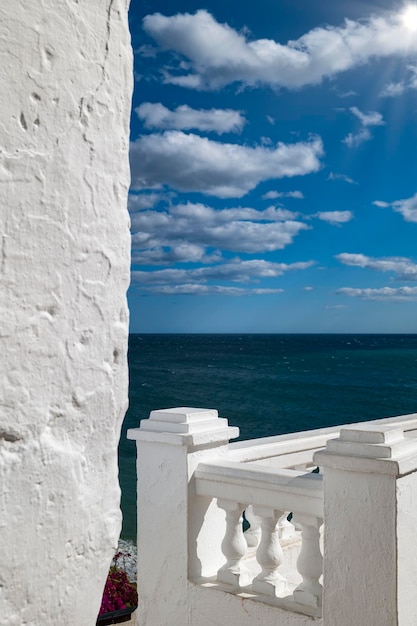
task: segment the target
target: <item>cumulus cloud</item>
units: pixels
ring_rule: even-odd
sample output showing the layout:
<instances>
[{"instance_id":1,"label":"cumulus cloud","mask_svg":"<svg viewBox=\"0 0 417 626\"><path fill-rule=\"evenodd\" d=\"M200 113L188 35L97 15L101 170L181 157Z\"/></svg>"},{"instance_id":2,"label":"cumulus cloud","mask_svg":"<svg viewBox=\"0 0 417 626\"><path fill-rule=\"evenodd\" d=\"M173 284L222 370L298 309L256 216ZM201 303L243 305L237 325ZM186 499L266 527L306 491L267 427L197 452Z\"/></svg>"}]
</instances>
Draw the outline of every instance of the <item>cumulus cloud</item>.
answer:
<instances>
[{"instance_id":1,"label":"cumulus cloud","mask_svg":"<svg viewBox=\"0 0 417 626\"><path fill-rule=\"evenodd\" d=\"M257 282L262 278L269 278L273 279L283 275L287 272L305 270L314 265L314 261L301 261L294 263L276 263L259 259L255 259L248 261L243 261L238 258L226 263L191 269L166 269L147 272L140 270L132 271L132 280L135 285L139 285L143 288L158 289L169 289L177 285L205 285L211 281L218 282L250 283Z\"/></svg>"},{"instance_id":2,"label":"cumulus cloud","mask_svg":"<svg viewBox=\"0 0 417 626\"><path fill-rule=\"evenodd\" d=\"M363 254L341 253L335 257L342 263L346 265L372 269L378 271L395 273L399 279L406 280L417 280L417 264L409 258L403 257L397 257L377 258L369 257Z\"/></svg>"},{"instance_id":3,"label":"cumulus cloud","mask_svg":"<svg viewBox=\"0 0 417 626\"><path fill-rule=\"evenodd\" d=\"M417 39L414 32L406 26L399 12L386 13L382 16L373 16L363 21L346 20L341 26L324 26L313 29L298 39L282 44L270 39L250 40L246 32L239 33L228 25L217 22L213 16L205 10L200 10L193 14L185 13L168 17L158 13L147 15L143 21L144 30L164 49L170 50L188 59L189 63L184 67L179 60L174 70L165 72L165 82L195 89L217 89L237 81L245 85L256 85L260 84L295 89L310 84L318 84L324 79L361 65L373 58L395 57L407 58L417 51Z\"/></svg>"},{"instance_id":4,"label":"cumulus cloud","mask_svg":"<svg viewBox=\"0 0 417 626\"><path fill-rule=\"evenodd\" d=\"M396 97L400 95L409 90L417 88L417 66L409 65L408 64L407 68L410 73L407 79L402 80L397 82L391 82L384 86L380 94L380 97Z\"/></svg>"},{"instance_id":5,"label":"cumulus cloud","mask_svg":"<svg viewBox=\"0 0 417 626\"><path fill-rule=\"evenodd\" d=\"M197 110L185 105L178 106L175 110L170 110L161 103L155 103L145 102L135 109L138 116L144 123L145 127L151 129L168 129L183 130L196 129L207 132L213 132L220 134L227 132L240 133L246 121L245 117L238 111L227 109L223 109Z\"/></svg>"},{"instance_id":6,"label":"cumulus cloud","mask_svg":"<svg viewBox=\"0 0 417 626\"><path fill-rule=\"evenodd\" d=\"M339 225L348 222L353 219L353 212L346 210L344 211L331 211L319 212L312 216L316 217L321 220L333 225Z\"/></svg>"},{"instance_id":7,"label":"cumulus cloud","mask_svg":"<svg viewBox=\"0 0 417 626\"><path fill-rule=\"evenodd\" d=\"M390 203L383 201L377 200L372 203L381 208L386 208L390 207L402 215L405 221L417 223L417 192L415 195L409 198L394 201Z\"/></svg>"},{"instance_id":8,"label":"cumulus cloud","mask_svg":"<svg viewBox=\"0 0 417 626\"><path fill-rule=\"evenodd\" d=\"M366 141L371 140L372 135L368 127L385 125L381 113L374 111L364 113L356 107L350 107L349 111L360 120L362 127L357 133L350 133L341 141L350 147L357 147Z\"/></svg>"},{"instance_id":9,"label":"cumulus cloud","mask_svg":"<svg viewBox=\"0 0 417 626\"><path fill-rule=\"evenodd\" d=\"M396 97L402 94L407 90L407 84L403 81L398 82L391 82L384 86L380 94L380 97Z\"/></svg>"},{"instance_id":10,"label":"cumulus cloud","mask_svg":"<svg viewBox=\"0 0 417 626\"><path fill-rule=\"evenodd\" d=\"M241 197L257 186L261 181L307 174L318 171L320 167L320 158L323 154L323 146L320 138L314 137L308 141L291 144L278 143L273 149L262 146L250 147L213 141L207 138L178 131L166 131L162 134L152 134L143 136L131 144L131 155L132 189L155 189L167 185L182 192L198 192L223 198Z\"/></svg>"},{"instance_id":11,"label":"cumulus cloud","mask_svg":"<svg viewBox=\"0 0 417 626\"><path fill-rule=\"evenodd\" d=\"M378 126L386 124L383 120L382 116L379 112L371 111L367 113L363 113L356 107L350 107L350 111L358 118L365 127L372 126Z\"/></svg>"},{"instance_id":12,"label":"cumulus cloud","mask_svg":"<svg viewBox=\"0 0 417 626\"><path fill-rule=\"evenodd\" d=\"M336 181L336 180L340 180L346 182L350 184L356 184L358 183L348 176L344 174L338 173L330 172L327 180Z\"/></svg>"},{"instance_id":13,"label":"cumulus cloud","mask_svg":"<svg viewBox=\"0 0 417 626\"><path fill-rule=\"evenodd\" d=\"M276 199L285 197L292 198L300 199L304 199L304 196L302 192L297 190L294 191L282 192L271 190L263 195L262 198L265 199Z\"/></svg>"},{"instance_id":14,"label":"cumulus cloud","mask_svg":"<svg viewBox=\"0 0 417 626\"><path fill-rule=\"evenodd\" d=\"M268 295L282 293L284 289L245 288L229 286L192 284L168 285L157 285L143 288L145 291L157 294L168 295L217 295L234 296L257 295Z\"/></svg>"},{"instance_id":15,"label":"cumulus cloud","mask_svg":"<svg viewBox=\"0 0 417 626\"><path fill-rule=\"evenodd\" d=\"M400 213L403 217L405 221L412 222L417 222L417 193L414 196L406 199L394 201L391 205L395 211Z\"/></svg>"},{"instance_id":16,"label":"cumulus cloud","mask_svg":"<svg viewBox=\"0 0 417 626\"><path fill-rule=\"evenodd\" d=\"M188 203L183 205L172 206L166 211L143 211L132 216L132 242L135 257L142 250L154 250L154 259L166 248L170 248L191 242L195 246L247 253L268 252L283 248L292 243L295 236L300 232L309 228L306 224L295 219L296 214L285 209L270 207L262 211L249 208L233 208L220 210L201 204ZM194 255L197 248L192 248ZM180 249L185 253L187 248ZM190 262L195 257L189 257Z\"/></svg>"},{"instance_id":17,"label":"cumulus cloud","mask_svg":"<svg viewBox=\"0 0 417 626\"><path fill-rule=\"evenodd\" d=\"M165 194L155 193L144 193L140 194L129 194L128 199L128 208L129 212L133 213L137 211L141 211L146 209L150 209L157 205L159 202L168 200L169 196Z\"/></svg>"},{"instance_id":18,"label":"cumulus cloud","mask_svg":"<svg viewBox=\"0 0 417 626\"><path fill-rule=\"evenodd\" d=\"M175 263L200 263L207 264L217 262L221 259L221 252L218 251L208 254L205 247L186 242L182 242L169 246L159 246L148 249L133 251L131 261L133 265L171 265Z\"/></svg>"},{"instance_id":19,"label":"cumulus cloud","mask_svg":"<svg viewBox=\"0 0 417 626\"><path fill-rule=\"evenodd\" d=\"M368 300L382 300L405 301L413 301L417 300L417 287L402 286L395 288L390 287L374 288L352 288L346 287L338 289L335 293L341 295L346 295L350 297L357 297Z\"/></svg>"},{"instance_id":20,"label":"cumulus cloud","mask_svg":"<svg viewBox=\"0 0 417 626\"><path fill-rule=\"evenodd\" d=\"M350 147L350 148L354 148L371 139L372 135L368 128L364 128L356 133L350 133L341 141Z\"/></svg>"}]
</instances>

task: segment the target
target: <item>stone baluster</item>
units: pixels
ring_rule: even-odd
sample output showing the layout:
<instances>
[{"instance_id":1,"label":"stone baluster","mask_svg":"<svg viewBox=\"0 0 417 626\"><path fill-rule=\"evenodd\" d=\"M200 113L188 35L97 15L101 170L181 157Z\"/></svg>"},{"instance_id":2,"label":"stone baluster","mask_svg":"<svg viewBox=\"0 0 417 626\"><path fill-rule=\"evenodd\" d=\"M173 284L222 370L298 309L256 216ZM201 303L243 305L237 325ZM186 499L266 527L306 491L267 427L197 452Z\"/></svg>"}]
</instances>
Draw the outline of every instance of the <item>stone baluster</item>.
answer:
<instances>
[{"instance_id":1,"label":"stone baluster","mask_svg":"<svg viewBox=\"0 0 417 626\"><path fill-rule=\"evenodd\" d=\"M294 524L287 519L290 512L286 511L279 520L278 524L279 538L282 539L288 539L293 536L295 532L295 528Z\"/></svg>"},{"instance_id":2,"label":"stone baluster","mask_svg":"<svg viewBox=\"0 0 417 626\"><path fill-rule=\"evenodd\" d=\"M229 584L236 588L244 587L250 584L252 578L248 569L242 563L242 559L246 555L247 545L243 532L243 519L242 515L245 505L234 501L223 499L218 499L217 503L219 507L225 510L226 514L226 531L221 546L222 551L227 560L226 564L219 569L217 576L218 581Z\"/></svg>"},{"instance_id":3,"label":"stone baluster","mask_svg":"<svg viewBox=\"0 0 417 626\"><path fill-rule=\"evenodd\" d=\"M287 580L277 571L283 560L283 555L279 537L278 521L285 512L258 506L253 508L255 514L261 518L261 538L256 555L257 560L262 569L260 573L254 580L252 584L253 590L259 593L275 596L283 595L287 590Z\"/></svg>"},{"instance_id":4,"label":"stone baluster","mask_svg":"<svg viewBox=\"0 0 417 626\"><path fill-rule=\"evenodd\" d=\"M245 510L245 515L246 519L250 525L250 527L244 534L248 547L257 547L259 544L261 536L261 521L259 517L254 514L252 505L249 505Z\"/></svg>"},{"instance_id":5,"label":"stone baluster","mask_svg":"<svg viewBox=\"0 0 417 626\"><path fill-rule=\"evenodd\" d=\"M321 607L322 603L322 594L323 588L319 581L323 571L323 559L320 547L320 528L323 522L322 519L307 515L295 514L294 518L296 522L301 528L302 547L297 562L297 568L303 580L293 593L294 600L298 603L314 607Z\"/></svg>"}]
</instances>

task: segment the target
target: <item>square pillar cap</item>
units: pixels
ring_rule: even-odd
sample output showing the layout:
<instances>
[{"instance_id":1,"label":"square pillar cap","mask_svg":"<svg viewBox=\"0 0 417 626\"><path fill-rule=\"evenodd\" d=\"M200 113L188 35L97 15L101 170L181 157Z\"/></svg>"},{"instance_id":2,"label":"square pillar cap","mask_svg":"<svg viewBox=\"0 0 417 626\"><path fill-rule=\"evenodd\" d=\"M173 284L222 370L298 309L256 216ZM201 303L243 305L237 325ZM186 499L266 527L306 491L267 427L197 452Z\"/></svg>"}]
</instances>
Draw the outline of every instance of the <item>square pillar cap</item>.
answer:
<instances>
[{"instance_id":1,"label":"square pillar cap","mask_svg":"<svg viewBox=\"0 0 417 626\"><path fill-rule=\"evenodd\" d=\"M229 427L227 418L219 418L218 410L192 407L178 407L151 411L149 419L141 421L139 429L129 429L127 435L128 439L170 443L180 445L202 445L219 442L227 442L231 439L239 436L239 429L235 427Z\"/></svg>"},{"instance_id":2,"label":"square pillar cap","mask_svg":"<svg viewBox=\"0 0 417 626\"><path fill-rule=\"evenodd\" d=\"M325 450L316 452L314 456L314 462L325 467L327 466L354 471L367 471L400 475L417 469L417 439L405 438L403 429L395 425L385 425L365 423L342 427L338 438L327 441Z\"/></svg>"}]
</instances>

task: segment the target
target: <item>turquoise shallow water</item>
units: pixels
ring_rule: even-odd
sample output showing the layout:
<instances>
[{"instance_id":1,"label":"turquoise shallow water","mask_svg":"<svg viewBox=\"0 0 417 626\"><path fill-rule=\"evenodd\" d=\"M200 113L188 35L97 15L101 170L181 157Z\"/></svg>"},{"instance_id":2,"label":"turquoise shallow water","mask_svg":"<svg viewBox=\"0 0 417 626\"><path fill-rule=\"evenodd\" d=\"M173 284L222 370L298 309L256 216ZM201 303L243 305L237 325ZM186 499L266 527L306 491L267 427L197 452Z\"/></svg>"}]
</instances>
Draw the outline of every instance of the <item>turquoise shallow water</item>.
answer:
<instances>
[{"instance_id":1,"label":"turquoise shallow water","mask_svg":"<svg viewBox=\"0 0 417 626\"><path fill-rule=\"evenodd\" d=\"M240 427L242 439L261 437L296 431L417 412L417 335L131 335L129 339L130 406L124 422L119 451L120 478L124 521L122 537L134 540L136 532L136 494L135 443L126 440L126 429L138 426L141 419L147 418L152 409L179 406L193 406L219 409L220 416L229 418L229 423Z\"/></svg>"}]
</instances>

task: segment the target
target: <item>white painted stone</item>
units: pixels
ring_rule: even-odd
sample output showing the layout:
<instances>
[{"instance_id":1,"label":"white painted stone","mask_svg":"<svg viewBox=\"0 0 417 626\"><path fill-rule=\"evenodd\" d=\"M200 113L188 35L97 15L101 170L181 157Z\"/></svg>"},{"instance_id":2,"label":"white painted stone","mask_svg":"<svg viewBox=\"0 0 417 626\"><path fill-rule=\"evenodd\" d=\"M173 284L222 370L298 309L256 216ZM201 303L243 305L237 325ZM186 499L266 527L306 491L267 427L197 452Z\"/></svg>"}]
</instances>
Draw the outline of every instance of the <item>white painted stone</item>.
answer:
<instances>
[{"instance_id":1,"label":"white painted stone","mask_svg":"<svg viewBox=\"0 0 417 626\"><path fill-rule=\"evenodd\" d=\"M129 278L129 225L126 203L129 180L128 155L130 101L132 82L132 57L127 22L128 0L44 0L37 2L14 0L0 3L0 78L3 95L0 102L0 347L2 355L0 369L0 625L5 626L94 626L107 573L120 528L117 446L121 424L127 405L127 348L128 316L125 296Z\"/></svg>"},{"instance_id":2,"label":"white painted stone","mask_svg":"<svg viewBox=\"0 0 417 626\"><path fill-rule=\"evenodd\" d=\"M184 408L156 413L147 425L128 433L138 444L139 497L139 626L223 626L227 624L274 626L351 626L355 624L374 626L416 626L417 550L414 536L417 522L417 447L415 415L379 420L370 424L343 427L338 438L332 429L309 435L304 433L275 438L253 442L227 445L227 432L233 436L235 429L226 429L216 412ZM263 538L256 555L253 547L242 538L240 515L249 502L253 505L252 518L262 520ZM285 468L285 460L270 464L274 454L293 457L300 452L310 454L307 465L324 467L324 512L323 507L323 476ZM291 539L278 539L279 520L284 510L293 512L295 527L301 529L302 547L298 530ZM324 593L322 618L322 538L320 530L324 515ZM215 574L228 559L226 582ZM165 432L148 430L153 422L166 424ZM194 426L207 422L207 431L193 432ZM228 532L220 506L229 513ZM313 453L319 442L327 444L327 449ZM178 424L187 425L183 432L177 432ZM407 428L407 438L403 437L402 428ZM223 556L219 548L223 539ZM212 427L216 419L219 429Z\"/></svg>"},{"instance_id":3,"label":"white painted stone","mask_svg":"<svg viewBox=\"0 0 417 626\"><path fill-rule=\"evenodd\" d=\"M412 504L417 504L417 441L403 439L388 426L376 436L376 429L345 429L339 440L327 442L327 451L317 452L314 457L316 463L325 470L324 491L324 582L323 623L347 626L358 623L373 626L410 626L416 623L417 611L412 605L417 591L417 578L413 577L417 553L412 538L415 533L415 515L409 515ZM413 473L400 478L405 468ZM385 451L383 460L378 452L381 448ZM364 452L373 446L367 459ZM358 456L353 456L356 449Z\"/></svg>"},{"instance_id":4,"label":"white painted stone","mask_svg":"<svg viewBox=\"0 0 417 626\"><path fill-rule=\"evenodd\" d=\"M226 458L229 438L238 436L239 429L226 426L223 419L217 417L216 411L182 407L178 409L153 412L151 420L142 420L140 428L128 430L128 438L137 441L138 505L138 559L139 571L138 580L139 606L137 620L139 626L190 626L189 579L214 576L225 561L220 546L226 530L224 513L211 498L196 494L193 474L199 463L203 461ZM208 423L207 431L192 432L195 424ZM187 424L190 431L181 433L177 431L178 424ZM160 423L165 423L165 433L160 430ZM151 429L155 421L158 425L154 433ZM213 428L217 421L218 429Z\"/></svg>"},{"instance_id":5,"label":"white painted stone","mask_svg":"<svg viewBox=\"0 0 417 626\"><path fill-rule=\"evenodd\" d=\"M415 626L417 622L417 604L415 600L417 593L417 543L416 539L417 517L417 472L398 478L396 487L397 509L397 564L398 622L399 626Z\"/></svg>"},{"instance_id":6,"label":"white painted stone","mask_svg":"<svg viewBox=\"0 0 417 626\"><path fill-rule=\"evenodd\" d=\"M322 618L314 618L296 613L291 610L287 610L256 600L248 594L235 595L218 590L191 584L189 590L189 621L184 624L192 626L252 626L256 625L263 626L323 626ZM274 599L270 597L269 601L273 603ZM328 626L337 626L336 622L330 625Z\"/></svg>"}]
</instances>

